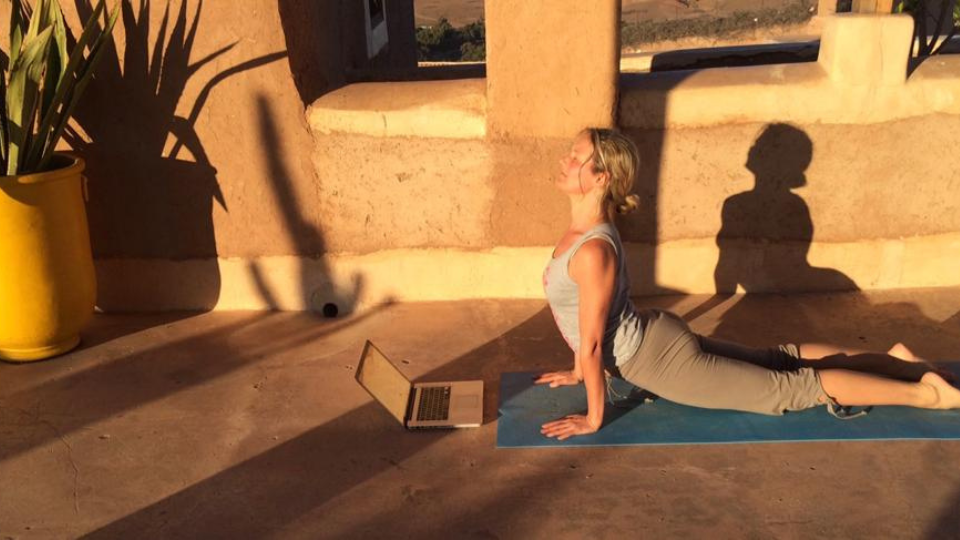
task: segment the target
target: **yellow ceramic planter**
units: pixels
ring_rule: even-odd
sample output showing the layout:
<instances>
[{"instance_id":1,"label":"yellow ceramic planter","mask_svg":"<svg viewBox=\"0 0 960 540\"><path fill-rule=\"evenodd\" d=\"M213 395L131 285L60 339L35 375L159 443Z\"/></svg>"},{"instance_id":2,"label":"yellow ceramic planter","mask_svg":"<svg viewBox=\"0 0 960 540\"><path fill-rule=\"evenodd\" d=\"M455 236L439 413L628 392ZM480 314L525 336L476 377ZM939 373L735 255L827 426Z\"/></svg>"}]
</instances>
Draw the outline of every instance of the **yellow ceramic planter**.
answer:
<instances>
[{"instance_id":1,"label":"yellow ceramic planter","mask_svg":"<svg viewBox=\"0 0 960 540\"><path fill-rule=\"evenodd\" d=\"M84 161L69 154L58 154L54 159L57 170L29 175L0 177L0 359L19 362L37 360L67 352L79 344L79 332L90 320L95 304L96 286L83 193L82 176Z\"/></svg>"}]
</instances>

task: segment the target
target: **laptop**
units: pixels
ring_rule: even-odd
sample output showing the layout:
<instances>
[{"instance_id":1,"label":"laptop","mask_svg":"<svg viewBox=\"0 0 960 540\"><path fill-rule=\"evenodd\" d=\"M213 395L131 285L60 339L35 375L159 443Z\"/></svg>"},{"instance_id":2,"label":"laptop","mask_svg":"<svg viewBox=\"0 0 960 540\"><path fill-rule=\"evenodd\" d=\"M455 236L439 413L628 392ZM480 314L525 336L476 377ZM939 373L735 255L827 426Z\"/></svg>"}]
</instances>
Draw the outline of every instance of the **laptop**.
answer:
<instances>
[{"instance_id":1,"label":"laptop","mask_svg":"<svg viewBox=\"0 0 960 540\"><path fill-rule=\"evenodd\" d=\"M412 384L400 371L369 339L365 344L356 373L356 380L407 429L479 427L482 423L483 399L483 380Z\"/></svg>"}]
</instances>

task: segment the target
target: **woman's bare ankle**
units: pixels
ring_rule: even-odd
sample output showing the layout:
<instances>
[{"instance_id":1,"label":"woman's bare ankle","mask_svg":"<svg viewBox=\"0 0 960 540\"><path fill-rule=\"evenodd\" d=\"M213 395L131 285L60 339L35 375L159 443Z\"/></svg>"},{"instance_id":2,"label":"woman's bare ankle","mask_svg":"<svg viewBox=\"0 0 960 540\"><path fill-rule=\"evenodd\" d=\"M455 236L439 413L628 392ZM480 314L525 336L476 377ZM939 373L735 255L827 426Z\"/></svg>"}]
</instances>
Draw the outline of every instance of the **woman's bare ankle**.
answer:
<instances>
[{"instance_id":1,"label":"woman's bare ankle","mask_svg":"<svg viewBox=\"0 0 960 540\"><path fill-rule=\"evenodd\" d=\"M921 387L925 387L925 397L923 398L921 407L935 409L951 409L960 408L960 390L950 384L942 377L938 374L934 372L927 372L921 379L920 383Z\"/></svg>"},{"instance_id":2,"label":"woman's bare ankle","mask_svg":"<svg viewBox=\"0 0 960 540\"><path fill-rule=\"evenodd\" d=\"M898 342L887 351L887 354L908 362L923 362L926 361L917 356L904 344Z\"/></svg>"}]
</instances>

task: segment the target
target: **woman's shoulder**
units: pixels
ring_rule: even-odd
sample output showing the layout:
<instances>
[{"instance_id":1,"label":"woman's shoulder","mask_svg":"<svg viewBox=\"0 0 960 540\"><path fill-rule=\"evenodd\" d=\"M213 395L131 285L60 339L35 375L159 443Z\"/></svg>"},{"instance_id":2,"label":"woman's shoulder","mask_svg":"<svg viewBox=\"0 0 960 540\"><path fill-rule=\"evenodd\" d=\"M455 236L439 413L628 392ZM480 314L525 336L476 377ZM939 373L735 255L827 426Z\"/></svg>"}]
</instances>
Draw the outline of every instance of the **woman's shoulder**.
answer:
<instances>
[{"instance_id":1,"label":"woman's shoulder","mask_svg":"<svg viewBox=\"0 0 960 540\"><path fill-rule=\"evenodd\" d=\"M582 279L598 278L610 272L615 272L617 261L617 250L609 237L598 234L584 240L577 250L573 253L569 265L569 272L571 277L578 282Z\"/></svg>"},{"instance_id":2,"label":"woman's shoulder","mask_svg":"<svg viewBox=\"0 0 960 540\"><path fill-rule=\"evenodd\" d=\"M603 222L585 233L581 238L581 243L585 245L589 243L609 246L614 249L615 254L619 253L621 244L619 233L615 225L609 222ZM599 240L592 243L591 240Z\"/></svg>"}]
</instances>

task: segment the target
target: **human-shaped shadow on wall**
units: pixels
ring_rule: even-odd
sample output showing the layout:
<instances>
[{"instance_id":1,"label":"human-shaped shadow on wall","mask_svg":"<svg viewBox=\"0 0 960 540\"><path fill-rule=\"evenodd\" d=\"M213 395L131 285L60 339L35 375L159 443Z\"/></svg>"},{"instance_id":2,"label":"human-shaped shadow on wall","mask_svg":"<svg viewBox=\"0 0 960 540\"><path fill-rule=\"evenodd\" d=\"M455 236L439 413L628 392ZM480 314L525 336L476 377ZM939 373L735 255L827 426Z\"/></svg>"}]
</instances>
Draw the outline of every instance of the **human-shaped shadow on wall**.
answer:
<instances>
[{"instance_id":1,"label":"human-shaped shadow on wall","mask_svg":"<svg viewBox=\"0 0 960 540\"><path fill-rule=\"evenodd\" d=\"M714 273L716 289L719 294L736 292L738 285L747 293L774 292L846 291L859 289L853 280L835 269L814 267L807 260L814 229L808 206L802 198L791 190L806 186L806 170L812 159L814 145L806 133L791 125L779 123L766 126L749 151L745 166L755 177L754 189L730 196L722 206L722 225L717 237L717 244L720 249L719 260Z\"/></svg>"},{"instance_id":2,"label":"human-shaped shadow on wall","mask_svg":"<svg viewBox=\"0 0 960 540\"><path fill-rule=\"evenodd\" d=\"M752 313L749 306L753 293L790 293L824 291L854 291L860 289L854 281L838 270L811 266L807 259L814 230L808 206L802 198L793 191L807 185L805 172L812 160L813 144L805 132L786 123L767 124L750 148L745 166L755 177L755 188L731 196L725 200L721 210L722 224L716 239L720 251L714 277L717 294L682 316L690 322L720 305L740 289L748 294L723 313L722 319L713 336L728 339L743 338L726 332L747 322L738 320L742 314ZM803 319L803 313L792 309L790 317ZM777 336L768 335L763 341L776 340Z\"/></svg>"}]
</instances>

